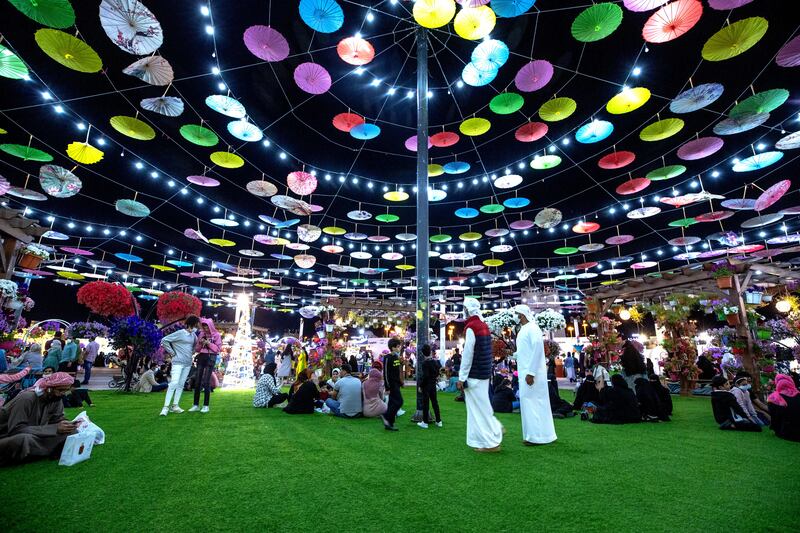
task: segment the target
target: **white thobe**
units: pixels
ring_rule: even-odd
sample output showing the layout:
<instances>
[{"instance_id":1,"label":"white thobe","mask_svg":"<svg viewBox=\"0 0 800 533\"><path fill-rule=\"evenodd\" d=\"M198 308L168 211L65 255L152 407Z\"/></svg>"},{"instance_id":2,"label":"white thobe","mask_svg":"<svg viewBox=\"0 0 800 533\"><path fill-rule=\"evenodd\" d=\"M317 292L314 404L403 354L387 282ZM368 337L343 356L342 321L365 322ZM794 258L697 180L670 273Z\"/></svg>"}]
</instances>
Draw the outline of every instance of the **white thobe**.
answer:
<instances>
[{"instance_id":1,"label":"white thobe","mask_svg":"<svg viewBox=\"0 0 800 533\"><path fill-rule=\"evenodd\" d=\"M503 426L494 415L489 396L489 379L478 379L468 378L474 356L475 338L474 332L468 328L466 332L461 364L459 371L459 381L466 382L468 387L464 390L464 395L467 413L467 445L473 448L493 448L501 445Z\"/></svg>"},{"instance_id":2,"label":"white thobe","mask_svg":"<svg viewBox=\"0 0 800 533\"><path fill-rule=\"evenodd\" d=\"M556 436L550 404L547 377L547 366L544 351L542 332L536 322L529 322L522 326L517 336L517 349L516 354L519 379L520 410L522 422L523 439L528 442L540 444L550 443L556 440ZM526 381L528 374L535 378L533 386L529 386Z\"/></svg>"}]
</instances>

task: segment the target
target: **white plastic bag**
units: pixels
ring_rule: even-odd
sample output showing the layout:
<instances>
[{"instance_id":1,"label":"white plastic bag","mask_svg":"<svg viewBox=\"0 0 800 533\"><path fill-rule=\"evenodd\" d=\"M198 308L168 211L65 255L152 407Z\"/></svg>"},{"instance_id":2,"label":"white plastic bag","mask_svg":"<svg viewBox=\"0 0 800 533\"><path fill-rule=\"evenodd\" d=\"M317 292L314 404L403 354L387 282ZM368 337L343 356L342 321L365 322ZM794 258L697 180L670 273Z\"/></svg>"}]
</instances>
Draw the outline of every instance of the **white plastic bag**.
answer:
<instances>
[{"instance_id":1,"label":"white plastic bag","mask_svg":"<svg viewBox=\"0 0 800 533\"><path fill-rule=\"evenodd\" d=\"M90 458L92 449L94 445L95 437L94 433L87 432L73 434L67 437L59 461L59 465L67 466L71 466L84 461Z\"/></svg>"},{"instance_id":2,"label":"white plastic bag","mask_svg":"<svg viewBox=\"0 0 800 533\"><path fill-rule=\"evenodd\" d=\"M95 424L91 422L85 410L78 414L72 422L80 424L76 428L77 432L81 434L89 434L93 435L94 444L99 445L104 444L105 440L105 436L104 431Z\"/></svg>"}]
</instances>

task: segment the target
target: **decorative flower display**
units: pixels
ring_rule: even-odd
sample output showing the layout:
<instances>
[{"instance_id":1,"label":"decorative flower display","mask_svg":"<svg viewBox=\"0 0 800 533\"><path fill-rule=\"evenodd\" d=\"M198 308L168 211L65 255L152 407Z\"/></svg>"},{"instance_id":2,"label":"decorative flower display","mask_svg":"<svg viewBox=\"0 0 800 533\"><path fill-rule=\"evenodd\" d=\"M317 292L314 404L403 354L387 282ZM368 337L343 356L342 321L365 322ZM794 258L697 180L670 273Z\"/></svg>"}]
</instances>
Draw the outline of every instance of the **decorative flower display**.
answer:
<instances>
[{"instance_id":1,"label":"decorative flower display","mask_svg":"<svg viewBox=\"0 0 800 533\"><path fill-rule=\"evenodd\" d=\"M188 315L199 315L202 308L202 302L196 297L190 294L180 291L170 291L160 295L157 302L156 311L158 319L162 324L169 324L173 322L185 319Z\"/></svg>"},{"instance_id":2,"label":"decorative flower display","mask_svg":"<svg viewBox=\"0 0 800 533\"><path fill-rule=\"evenodd\" d=\"M539 326L543 332L547 332L564 329L566 326L566 321L564 317L560 312L550 309L546 309L534 316Z\"/></svg>"},{"instance_id":3,"label":"decorative flower display","mask_svg":"<svg viewBox=\"0 0 800 533\"><path fill-rule=\"evenodd\" d=\"M32 243L26 246L22 249L21 253L25 255L32 255L40 258L43 260L49 259L50 255L50 250L42 246Z\"/></svg>"},{"instance_id":4,"label":"decorative flower display","mask_svg":"<svg viewBox=\"0 0 800 533\"><path fill-rule=\"evenodd\" d=\"M94 321L88 321L86 322L73 322L68 328L68 335L80 338L86 338L90 339L96 337L104 338L109 336L109 328L101 323Z\"/></svg>"},{"instance_id":5,"label":"decorative flower display","mask_svg":"<svg viewBox=\"0 0 800 533\"><path fill-rule=\"evenodd\" d=\"M133 298L129 292L123 285L101 281L94 281L84 285L77 291L77 299L78 303L85 305L91 312L104 317L115 318L125 317L134 314L135 310Z\"/></svg>"},{"instance_id":6,"label":"decorative flower display","mask_svg":"<svg viewBox=\"0 0 800 533\"><path fill-rule=\"evenodd\" d=\"M489 328L492 334L499 336L503 335L505 329L510 329L515 327L518 322L516 317L516 313L509 309L503 309L496 312L486 318L485 322Z\"/></svg>"},{"instance_id":7,"label":"decorative flower display","mask_svg":"<svg viewBox=\"0 0 800 533\"><path fill-rule=\"evenodd\" d=\"M111 326L109 332L111 344L115 349L125 348L129 346L133 348L133 352L134 356L143 356L152 355L159 348L162 334L158 327L152 322L147 321L137 316L129 316L124 318L120 318L114 321Z\"/></svg>"},{"instance_id":8,"label":"decorative flower display","mask_svg":"<svg viewBox=\"0 0 800 533\"><path fill-rule=\"evenodd\" d=\"M0 279L0 297L6 298L15 296L18 290L18 286L16 282L10 280L4 279Z\"/></svg>"}]
</instances>

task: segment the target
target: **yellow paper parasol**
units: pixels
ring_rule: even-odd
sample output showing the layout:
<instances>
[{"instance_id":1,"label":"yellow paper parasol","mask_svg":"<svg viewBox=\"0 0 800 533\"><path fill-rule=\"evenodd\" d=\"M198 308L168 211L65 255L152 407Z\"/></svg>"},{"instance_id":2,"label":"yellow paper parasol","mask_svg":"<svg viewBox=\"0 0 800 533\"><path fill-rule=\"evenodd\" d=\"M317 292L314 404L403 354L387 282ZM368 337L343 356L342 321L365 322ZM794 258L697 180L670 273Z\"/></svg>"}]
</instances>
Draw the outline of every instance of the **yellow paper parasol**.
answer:
<instances>
[{"instance_id":1,"label":"yellow paper parasol","mask_svg":"<svg viewBox=\"0 0 800 533\"><path fill-rule=\"evenodd\" d=\"M429 164L428 167L428 177L434 177L442 175L444 173L444 169L442 165L436 164Z\"/></svg>"},{"instance_id":2,"label":"yellow paper parasol","mask_svg":"<svg viewBox=\"0 0 800 533\"><path fill-rule=\"evenodd\" d=\"M92 146L85 142L73 142L68 145L66 152L69 157L75 161L82 164L93 164L98 162L103 159L104 153L100 150Z\"/></svg>"},{"instance_id":3,"label":"yellow paper parasol","mask_svg":"<svg viewBox=\"0 0 800 533\"><path fill-rule=\"evenodd\" d=\"M491 123L489 120L481 118L470 118L461 123L458 130L463 134L469 136L478 136L487 132L491 128Z\"/></svg>"},{"instance_id":4,"label":"yellow paper parasol","mask_svg":"<svg viewBox=\"0 0 800 533\"><path fill-rule=\"evenodd\" d=\"M110 119L110 123L113 128L124 135L137 140L150 140L154 139L156 134L152 127L137 118L128 116L115 116Z\"/></svg>"},{"instance_id":5,"label":"yellow paper parasol","mask_svg":"<svg viewBox=\"0 0 800 533\"><path fill-rule=\"evenodd\" d=\"M452 19L455 14L456 8L454 0L417 0L413 7L413 14L414 18L419 25L428 28L438 28L447 24Z\"/></svg>"},{"instance_id":6,"label":"yellow paper parasol","mask_svg":"<svg viewBox=\"0 0 800 533\"><path fill-rule=\"evenodd\" d=\"M684 122L683 119L673 118L660 120L645 127L640 133L640 139L649 142L662 140L670 137L678 133L684 126Z\"/></svg>"},{"instance_id":7,"label":"yellow paper parasol","mask_svg":"<svg viewBox=\"0 0 800 533\"><path fill-rule=\"evenodd\" d=\"M648 89L641 87L627 88L610 99L606 107L607 111L612 114L624 114L635 110L642 106L650 99L651 93Z\"/></svg>"},{"instance_id":8,"label":"yellow paper parasol","mask_svg":"<svg viewBox=\"0 0 800 533\"><path fill-rule=\"evenodd\" d=\"M413 270L415 267L413 265L405 264L399 264L395 266L398 270L402 270L404 271L409 270Z\"/></svg>"},{"instance_id":9,"label":"yellow paper parasol","mask_svg":"<svg viewBox=\"0 0 800 533\"><path fill-rule=\"evenodd\" d=\"M456 33L464 39L473 40L481 39L490 33L494 29L496 21L496 16L493 10L488 6L483 5L473 8L464 8L455 16L454 26Z\"/></svg>"},{"instance_id":10,"label":"yellow paper parasol","mask_svg":"<svg viewBox=\"0 0 800 533\"><path fill-rule=\"evenodd\" d=\"M237 244L233 241L227 239L219 238L213 238L208 240L208 242L215 245L222 247L231 247L236 245Z\"/></svg>"},{"instance_id":11,"label":"yellow paper parasol","mask_svg":"<svg viewBox=\"0 0 800 533\"><path fill-rule=\"evenodd\" d=\"M329 227L325 227L321 230L326 234L336 236L343 235L348 232L343 228L335 226L327 226Z\"/></svg>"},{"instance_id":12,"label":"yellow paper parasol","mask_svg":"<svg viewBox=\"0 0 800 533\"><path fill-rule=\"evenodd\" d=\"M503 265L504 261L500 259L487 259L483 261L483 265L484 265L488 267L498 267Z\"/></svg>"},{"instance_id":13,"label":"yellow paper parasol","mask_svg":"<svg viewBox=\"0 0 800 533\"><path fill-rule=\"evenodd\" d=\"M568 97L559 97L546 102L540 107L538 112L541 119L545 121L553 122L565 119L574 113L577 107L576 101Z\"/></svg>"},{"instance_id":14,"label":"yellow paper parasol","mask_svg":"<svg viewBox=\"0 0 800 533\"><path fill-rule=\"evenodd\" d=\"M83 41L62 31L50 29L40 29L35 34L35 40L44 53L57 62L69 68L81 72L92 73L102 70L102 61L95 51Z\"/></svg>"},{"instance_id":15,"label":"yellow paper parasol","mask_svg":"<svg viewBox=\"0 0 800 533\"><path fill-rule=\"evenodd\" d=\"M211 154L210 158L213 163L221 167L226 168L233 169L242 167L244 164L244 160L238 155L228 152L217 151Z\"/></svg>"},{"instance_id":16,"label":"yellow paper parasol","mask_svg":"<svg viewBox=\"0 0 800 533\"><path fill-rule=\"evenodd\" d=\"M394 202L399 202L407 200L409 197L408 193L401 191L389 191L384 194L384 199Z\"/></svg>"},{"instance_id":17,"label":"yellow paper parasol","mask_svg":"<svg viewBox=\"0 0 800 533\"><path fill-rule=\"evenodd\" d=\"M761 17L751 17L736 22L720 30L707 40L702 49L702 58L708 61L720 61L732 58L745 52L757 43L765 34L768 28L768 21Z\"/></svg>"}]
</instances>

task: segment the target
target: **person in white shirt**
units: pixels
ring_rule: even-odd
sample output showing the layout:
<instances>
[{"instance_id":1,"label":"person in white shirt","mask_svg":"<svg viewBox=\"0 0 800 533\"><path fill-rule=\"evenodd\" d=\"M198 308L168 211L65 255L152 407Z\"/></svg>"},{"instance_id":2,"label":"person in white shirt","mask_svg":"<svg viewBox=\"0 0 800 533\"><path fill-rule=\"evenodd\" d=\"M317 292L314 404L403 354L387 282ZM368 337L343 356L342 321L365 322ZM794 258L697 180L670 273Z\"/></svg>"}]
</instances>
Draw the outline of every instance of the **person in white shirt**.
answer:
<instances>
[{"instance_id":1,"label":"person in white shirt","mask_svg":"<svg viewBox=\"0 0 800 533\"><path fill-rule=\"evenodd\" d=\"M191 369L195 343L197 338L194 330L198 327L199 321L197 316L191 315L185 319L183 328L162 338L161 345L166 353L171 356L172 367L169 385L167 389L164 405L159 416L167 416L168 412L182 413L183 409L178 406L186 380Z\"/></svg>"},{"instance_id":2,"label":"person in white shirt","mask_svg":"<svg viewBox=\"0 0 800 533\"><path fill-rule=\"evenodd\" d=\"M520 410L522 422L523 444L531 446L556 441L556 436L551 409L547 379L547 365L544 353L543 336L540 328L534 319L532 311L528 305L517 305L513 309L518 316L522 326L517 335L516 344L516 355L519 380Z\"/></svg>"}]
</instances>

